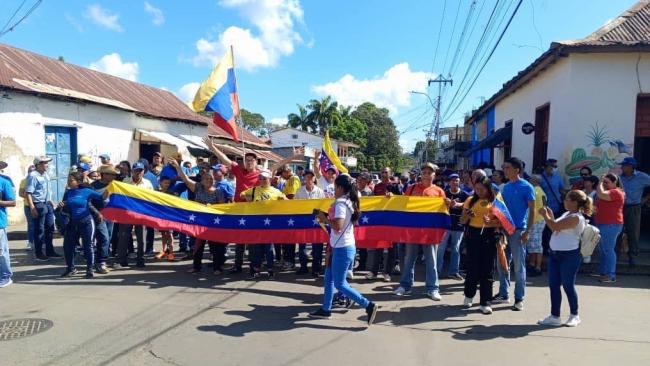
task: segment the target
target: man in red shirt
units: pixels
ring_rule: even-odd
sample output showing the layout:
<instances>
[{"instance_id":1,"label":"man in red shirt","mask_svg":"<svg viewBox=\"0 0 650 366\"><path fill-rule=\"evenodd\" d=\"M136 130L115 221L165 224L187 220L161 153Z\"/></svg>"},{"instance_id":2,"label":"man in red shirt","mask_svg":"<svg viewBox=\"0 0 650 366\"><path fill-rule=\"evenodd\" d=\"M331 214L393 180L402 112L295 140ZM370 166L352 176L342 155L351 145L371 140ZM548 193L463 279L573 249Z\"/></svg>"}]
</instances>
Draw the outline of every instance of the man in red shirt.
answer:
<instances>
[{"instance_id":1,"label":"man in red shirt","mask_svg":"<svg viewBox=\"0 0 650 366\"><path fill-rule=\"evenodd\" d=\"M220 150L214 144L210 138L206 136L202 140L210 149L213 154L218 158L220 162L231 170L236 179L234 202L243 202L240 196L241 192L258 185L259 176L261 172L257 167L257 155L251 151L244 154L244 167L242 168L238 163L231 160ZM304 154L304 148L294 148L293 155L277 162L268 169L272 172L276 172L279 168L295 159L301 158ZM234 273L242 272L243 261L245 249L245 245L236 245L235 261L235 265L231 272Z\"/></svg>"},{"instance_id":2,"label":"man in red shirt","mask_svg":"<svg viewBox=\"0 0 650 366\"><path fill-rule=\"evenodd\" d=\"M436 262L436 245L440 243L430 244L432 245L409 244L405 244L405 259L402 268L402 277L400 281L400 285L394 292L395 295L400 296L410 294L414 279L415 263L419 246L423 249L425 260L427 297L429 297L435 301L441 301ZM449 205L450 200L446 198L444 191L439 187L433 184L438 167L431 163L424 163L421 168L421 181L409 187L404 195L413 196L440 197L445 198L445 202Z\"/></svg>"}]
</instances>

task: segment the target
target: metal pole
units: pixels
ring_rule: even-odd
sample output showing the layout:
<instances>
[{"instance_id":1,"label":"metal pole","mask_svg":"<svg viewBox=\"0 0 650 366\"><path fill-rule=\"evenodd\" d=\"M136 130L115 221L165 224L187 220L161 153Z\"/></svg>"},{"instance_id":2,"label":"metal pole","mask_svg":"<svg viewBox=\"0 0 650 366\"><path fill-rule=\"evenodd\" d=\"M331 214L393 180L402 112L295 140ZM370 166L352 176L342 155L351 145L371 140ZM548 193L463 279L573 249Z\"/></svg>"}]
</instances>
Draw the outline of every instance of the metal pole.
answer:
<instances>
[{"instance_id":1,"label":"metal pole","mask_svg":"<svg viewBox=\"0 0 650 366\"><path fill-rule=\"evenodd\" d=\"M436 114L434 120L427 135L427 140L425 144L425 149L428 149L428 144L432 133L435 135L436 144L436 148L439 149L440 147L440 135L439 131L440 127L440 120L441 118L440 113L442 93L443 86L447 84L453 85L453 80L442 77L442 75L438 75L435 79L431 79L427 82L429 87L432 83L438 83L439 88L438 90L437 103L435 110Z\"/></svg>"}]
</instances>

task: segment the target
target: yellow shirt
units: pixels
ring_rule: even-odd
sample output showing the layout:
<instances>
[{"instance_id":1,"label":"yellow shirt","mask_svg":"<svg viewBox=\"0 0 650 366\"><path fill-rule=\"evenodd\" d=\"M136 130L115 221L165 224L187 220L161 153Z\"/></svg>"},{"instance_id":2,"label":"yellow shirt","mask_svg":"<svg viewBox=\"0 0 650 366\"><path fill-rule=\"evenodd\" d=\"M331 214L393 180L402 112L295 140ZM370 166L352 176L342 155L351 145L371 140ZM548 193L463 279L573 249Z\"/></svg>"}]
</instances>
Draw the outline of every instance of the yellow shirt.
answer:
<instances>
[{"instance_id":1,"label":"yellow shirt","mask_svg":"<svg viewBox=\"0 0 650 366\"><path fill-rule=\"evenodd\" d=\"M25 188L26 190L27 182L27 178L26 178L22 180L21 181L19 185L19 193L21 189L24 193ZM25 195L23 195L19 196L23 198L24 206L28 207L29 205L28 200L27 200Z\"/></svg>"},{"instance_id":2,"label":"yellow shirt","mask_svg":"<svg viewBox=\"0 0 650 366\"><path fill-rule=\"evenodd\" d=\"M535 213L534 222L536 223L544 220L543 217L537 212L544 206L544 202L546 195L543 190L540 186L536 186L535 188L534 186L535 192Z\"/></svg>"},{"instance_id":3,"label":"yellow shirt","mask_svg":"<svg viewBox=\"0 0 650 366\"><path fill-rule=\"evenodd\" d=\"M241 199L254 202L260 201L273 200L279 200L285 198L284 194L276 188L272 186L264 187L260 186L256 186L248 189L244 191L240 194Z\"/></svg>"},{"instance_id":4,"label":"yellow shirt","mask_svg":"<svg viewBox=\"0 0 650 366\"><path fill-rule=\"evenodd\" d=\"M483 199L478 199L471 209L474 213L474 217L470 217L469 224L471 227L478 228L482 228L484 225L484 215L488 214L492 206L491 202L487 200ZM470 204L472 199L471 195L465 202L463 206L464 209L470 209Z\"/></svg>"},{"instance_id":5,"label":"yellow shirt","mask_svg":"<svg viewBox=\"0 0 650 366\"><path fill-rule=\"evenodd\" d=\"M300 179L296 176L292 175L285 183L282 193L287 196L290 195L295 195L298 190L300 189L301 185Z\"/></svg>"}]
</instances>

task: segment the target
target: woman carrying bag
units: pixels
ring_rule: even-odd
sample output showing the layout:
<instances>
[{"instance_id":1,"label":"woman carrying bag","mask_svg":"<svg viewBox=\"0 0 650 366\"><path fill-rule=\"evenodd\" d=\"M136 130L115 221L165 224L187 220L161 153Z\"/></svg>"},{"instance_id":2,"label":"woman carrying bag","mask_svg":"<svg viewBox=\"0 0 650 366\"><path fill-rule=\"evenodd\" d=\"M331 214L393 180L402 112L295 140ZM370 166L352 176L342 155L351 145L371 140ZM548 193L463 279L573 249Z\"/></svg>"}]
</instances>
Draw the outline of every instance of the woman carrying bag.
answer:
<instances>
[{"instance_id":1,"label":"woman carrying bag","mask_svg":"<svg viewBox=\"0 0 650 366\"><path fill-rule=\"evenodd\" d=\"M358 192L356 186L349 175L342 174L335 179L335 201L331 206L327 215L321 212L318 216L320 221L331 226L330 239L331 254L328 258L324 281L324 294L323 305L317 310L309 314L311 318L331 318L332 301L334 296L334 289L338 290L365 309L367 316L367 324L371 325L374 321L379 306L364 297L347 282L346 276L349 266L353 263L356 252L354 232L354 225L358 222L360 215L360 204Z\"/></svg>"}]
</instances>

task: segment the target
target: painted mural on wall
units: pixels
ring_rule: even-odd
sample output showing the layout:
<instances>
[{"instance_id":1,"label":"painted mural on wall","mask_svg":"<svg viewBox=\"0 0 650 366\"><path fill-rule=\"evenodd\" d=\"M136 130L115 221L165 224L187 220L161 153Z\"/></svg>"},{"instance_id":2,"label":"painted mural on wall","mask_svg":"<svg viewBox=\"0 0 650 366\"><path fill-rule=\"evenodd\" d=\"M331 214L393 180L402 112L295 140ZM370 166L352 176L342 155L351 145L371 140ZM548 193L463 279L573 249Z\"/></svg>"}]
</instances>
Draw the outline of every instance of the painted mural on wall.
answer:
<instances>
[{"instance_id":1,"label":"painted mural on wall","mask_svg":"<svg viewBox=\"0 0 650 366\"><path fill-rule=\"evenodd\" d=\"M633 144L628 144L617 138L611 136L609 131L605 126L601 126L597 123L591 126L585 137L586 144L572 150L568 163L565 167L565 173L570 180L580 177L580 170L584 167L589 167L596 176L608 173L620 174L620 167L618 164L626 157L633 156Z\"/></svg>"}]
</instances>

